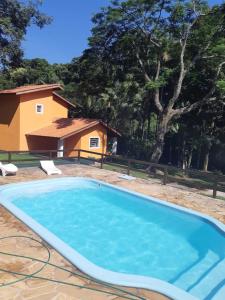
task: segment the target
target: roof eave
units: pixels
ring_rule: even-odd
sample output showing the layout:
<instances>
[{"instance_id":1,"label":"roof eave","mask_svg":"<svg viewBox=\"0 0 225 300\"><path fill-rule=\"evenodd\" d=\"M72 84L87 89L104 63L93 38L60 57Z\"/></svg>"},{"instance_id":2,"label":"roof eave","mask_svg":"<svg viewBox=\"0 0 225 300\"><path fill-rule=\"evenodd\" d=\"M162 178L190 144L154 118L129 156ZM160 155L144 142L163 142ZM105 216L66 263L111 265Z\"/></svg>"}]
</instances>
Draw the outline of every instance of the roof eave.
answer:
<instances>
[{"instance_id":1,"label":"roof eave","mask_svg":"<svg viewBox=\"0 0 225 300\"><path fill-rule=\"evenodd\" d=\"M27 135L32 136L46 137L60 139L58 140L63 140L72 136L78 134L95 126L99 124L103 126L108 130L113 132L114 134L115 135L120 137L122 135L119 132L110 127L102 121L98 120L96 120L86 126L79 129L73 131L62 136L48 136L35 134L35 133L36 132L27 134Z\"/></svg>"},{"instance_id":2,"label":"roof eave","mask_svg":"<svg viewBox=\"0 0 225 300\"><path fill-rule=\"evenodd\" d=\"M88 125L84 127L74 131L65 135L61 137L60 136L60 140L63 140L72 136L79 133L84 131L88 129L93 127L94 126L95 126L101 122L97 121L96 122L92 122L94 123Z\"/></svg>"},{"instance_id":3,"label":"roof eave","mask_svg":"<svg viewBox=\"0 0 225 300\"><path fill-rule=\"evenodd\" d=\"M76 106L65 98L60 95L56 92L53 92L53 96L54 95L59 98L64 102L66 103L73 108L76 109Z\"/></svg>"},{"instance_id":4,"label":"roof eave","mask_svg":"<svg viewBox=\"0 0 225 300\"><path fill-rule=\"evenodd\" d=\"M29 136L41 137L45 138L43 137L47 138L51 138L60 139L60 137L56 136L49 136L43 135L32 133L28 133L24 135Z\"/></svg>"},{"instance_id":5,"label":"roof eave","mask_svg":"<svg viewBox=\"0 0 225 300\"><path fill-rule=\"evenodd\" d=\"M63 90L63 88L59 85L55 85L57 86L47 87L37 88L25 91L22 91L14 93L10 93L10 94L14 94L18 95L27 94L35 92L50 90L58 89L59 90Z\"/></svg>"},{"instance_id":6,"label":"roof eave","mask_svg":"<svg viewBox=\"0 0 225 300\"><path fill-rule=\"evenodd\" d=\"M102 121L100 121L98 122L109 130L111 131L116 135L120 137L122 136L118 131L109 126L105 123Z\"/></svg>"}]
</instances>

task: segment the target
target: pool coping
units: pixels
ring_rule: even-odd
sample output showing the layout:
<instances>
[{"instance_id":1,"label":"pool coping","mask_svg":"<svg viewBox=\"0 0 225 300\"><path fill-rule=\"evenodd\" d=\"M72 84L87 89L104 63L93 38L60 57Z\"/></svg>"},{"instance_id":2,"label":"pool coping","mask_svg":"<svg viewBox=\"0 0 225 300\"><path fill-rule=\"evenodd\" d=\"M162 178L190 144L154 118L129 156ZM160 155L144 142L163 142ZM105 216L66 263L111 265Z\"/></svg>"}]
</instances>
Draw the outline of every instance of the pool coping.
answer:
<instances>
[{"instance_id":1,"label":"pool coping","mask_svg":"<svg viewBox=\"0 0 225 300\"><path fill-rule=\"evenodd\" d=\"M44 227L14 205L10 199L4 199L4 195L2 200L0 200L0 204L1 204L36 233L44 240L58 251L62 255L83 272L94 278L107 283L130 287L134 287L146 289L153 291L158 292L175 300L197 300L198 298L183 290L165 281L151 277L145 276L125 274L108 270L98 266L91 262ZM219 221L211 217L193 210L152 197L117 186L102 181L87 177L75 177L70 176L66 177L60 177L52 179L46 179L7 184L0 186L0 193L9 188L27 186L37 184L43 184L43 182L56 182L64 180L86 180L95 182L140 197L144 200L149 200L163 205L195 216L208 222L213 226L214 226L225 234L225 225ZM215 295L214 300L221 300L225 299L225 295L219 296Z\"/></svg>"}]
</instances>

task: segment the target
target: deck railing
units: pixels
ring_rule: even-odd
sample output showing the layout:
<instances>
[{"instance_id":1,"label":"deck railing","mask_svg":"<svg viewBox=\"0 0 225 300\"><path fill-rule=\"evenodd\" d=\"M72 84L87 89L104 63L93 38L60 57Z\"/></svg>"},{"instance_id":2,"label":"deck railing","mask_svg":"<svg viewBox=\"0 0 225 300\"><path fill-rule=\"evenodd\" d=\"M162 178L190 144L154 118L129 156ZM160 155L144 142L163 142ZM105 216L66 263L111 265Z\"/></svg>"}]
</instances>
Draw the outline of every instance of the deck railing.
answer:
<instances>
[{"instance_id":1,"label":"deck railing","mask_svg":"<svg viewBox=\"0 0 225 300\"><path fill-rule=\"evenodd\" d=\"M194 185L200 184L202 180L204 188L209 188L213 190L213 197L216 198L219 190L225 191L225 176L211 172L206 172L194 169L183 169L170 165L153 163L145 161L133 159L92 151L81 149L60 150L56 149L44 150L20 151L0 151L0 162L28 162L53 159L56 160L69 160L73 162L83 163L86 160L99 163L97 165L102 169L107 166L118 168L115 170L124 172L128 175L132 174L132 172L138 172L138 174L143 174L150 177L156 177L161 179L164 186L172 181L178 182L181 181L187 185L187 178L194 178L198 181ZM182 174L184 179L177 178L174 174ZM188 186L193 187L193 183L190 182ZM148 171L154 169L154 172ZM161 170L160 173L155 171ZM59 153L63 153L60 156ZM70 155L68 158L68 152Z\"/></svg>"}]
</instances>

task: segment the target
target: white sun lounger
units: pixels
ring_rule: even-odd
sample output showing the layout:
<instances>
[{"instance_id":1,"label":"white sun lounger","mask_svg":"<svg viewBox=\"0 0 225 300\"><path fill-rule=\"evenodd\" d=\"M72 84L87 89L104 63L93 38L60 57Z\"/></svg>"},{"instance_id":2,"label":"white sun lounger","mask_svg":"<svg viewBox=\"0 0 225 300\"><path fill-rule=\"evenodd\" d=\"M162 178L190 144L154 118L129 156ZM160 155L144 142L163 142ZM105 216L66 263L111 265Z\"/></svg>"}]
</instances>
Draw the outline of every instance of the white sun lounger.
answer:
<instances>
[{"instance_id":1,"label":"white sun lounger","mask_svg":"<svg viewBox=\"0 0 225 300\"><path fill-rule=\"evenodd\" d=\"M2 164L0 161L0 169L2 173L2 176L6 176L8 174L16 174L18 170L18 169L15 165L11 163L7 164Z\"/></svg>"},{"instance_id":2,"label":"white sun lounger","mask_svg":"<svg viewBox=\"0 0 225 300\"><path fill-rule=\"evenodd\" d=\"M41 167L47 174L48 175L58 174L62 174L61 170L55 167L55 165L53 161L51 160L48 160L44 161L40 161Z\"/></svg>"}]
</instances>

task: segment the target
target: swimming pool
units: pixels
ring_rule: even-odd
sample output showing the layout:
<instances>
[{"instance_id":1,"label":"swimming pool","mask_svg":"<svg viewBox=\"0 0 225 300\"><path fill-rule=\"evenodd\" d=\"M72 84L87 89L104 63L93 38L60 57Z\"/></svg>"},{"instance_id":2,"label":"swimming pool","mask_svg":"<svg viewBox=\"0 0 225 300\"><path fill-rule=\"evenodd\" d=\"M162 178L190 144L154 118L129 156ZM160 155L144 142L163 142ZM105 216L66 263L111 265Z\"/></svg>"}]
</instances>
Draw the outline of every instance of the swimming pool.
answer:
<instances>
[{"instance_id":1,"label":"swimming pool","mask_svg":"<svg viewBox=\"0 0 225 300\"><path fill-rule=\"evenodd\" d=\"M82 178L67 177L61 178L6 185L0 188L0 202L8 209L29 226L79 268L91 276L110 283L147 288L160 292L174 299L185 300L202 299L225 300L225 226L216 220L174 205L119 188L94 180Z\"/></svg>"}]
</instances>

